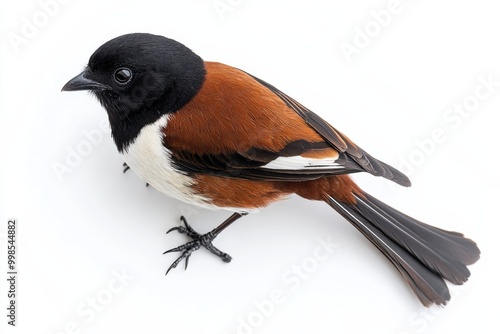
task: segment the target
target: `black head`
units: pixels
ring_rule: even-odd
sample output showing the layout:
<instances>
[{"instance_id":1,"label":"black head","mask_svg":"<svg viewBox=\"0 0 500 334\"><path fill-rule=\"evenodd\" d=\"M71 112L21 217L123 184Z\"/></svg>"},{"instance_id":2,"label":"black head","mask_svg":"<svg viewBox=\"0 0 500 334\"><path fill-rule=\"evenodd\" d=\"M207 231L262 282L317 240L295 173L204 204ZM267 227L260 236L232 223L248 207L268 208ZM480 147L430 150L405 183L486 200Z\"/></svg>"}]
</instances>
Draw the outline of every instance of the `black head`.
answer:
<instances>
[{"instance_id":1,"label":"black head","mask_svg":"<svg viewBox=\"0 0 500 334\"><path fill-rule=\"evenodd\" d=\"M124 35L113 39L98 48L90 58L87 68L80 74L71 80L63 87L62 91L90 90L99 100L108 113L113 137L119 151L123 151L137 136L140 130L146 125L153 123L165 114L174 112L180 109L194 97L203 83L205 76L205 72L203 60L182 44L162 36L142 33Z\"/></svg>"}]
</instances>

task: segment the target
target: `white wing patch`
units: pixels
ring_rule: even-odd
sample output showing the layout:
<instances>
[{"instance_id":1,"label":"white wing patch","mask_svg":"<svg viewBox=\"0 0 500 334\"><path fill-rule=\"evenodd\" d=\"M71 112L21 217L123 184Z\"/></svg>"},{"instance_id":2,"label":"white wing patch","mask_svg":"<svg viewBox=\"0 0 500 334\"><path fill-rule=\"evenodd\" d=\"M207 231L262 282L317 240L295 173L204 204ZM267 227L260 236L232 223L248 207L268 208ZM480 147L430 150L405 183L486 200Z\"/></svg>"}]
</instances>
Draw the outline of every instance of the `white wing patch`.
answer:
<instances>
[{"instance_id":1,"label":"white wing patch","mask_svg":"<svg viewBox=\"0 0 500 334\"><path fill-rule=\"evenodd\" d=\"M342 169L345 167L337 163L335 158L310 158L299 156L294 156L290 157L280 157L261 167L262 168L277 170L310 170L333 169Z\"/></svg>"}]
</instances>

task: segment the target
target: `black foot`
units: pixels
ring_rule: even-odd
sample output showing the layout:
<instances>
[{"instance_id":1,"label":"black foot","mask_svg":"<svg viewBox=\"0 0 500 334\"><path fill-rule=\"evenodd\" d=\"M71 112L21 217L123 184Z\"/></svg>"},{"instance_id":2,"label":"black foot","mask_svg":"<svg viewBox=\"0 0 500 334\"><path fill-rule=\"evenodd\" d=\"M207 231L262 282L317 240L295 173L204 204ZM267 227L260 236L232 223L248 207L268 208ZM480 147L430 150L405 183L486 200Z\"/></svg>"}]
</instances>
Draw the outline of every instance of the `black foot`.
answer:
<instances>
[{"instance_id":1,"label":"black foot","mask_svg":"<svg viewBox=\"0 0 500 334\"><path fill-rule=\"evenodd\" d=\"M219 257L224 262L229 263L232 258L227 254L221 251L212 245L212 241L217 235L211 232L201 235L193 229L187 222L185 218L181 215L180 220L184 223L185 227L180 226L172 228L166 232L167 234L173 231L178 231L179 233L187 235L194 240L175 248L169 250L163 253L164 254L172 252L182 252L181 256L174 261L167 271L165 275L167 275L171 269L176 268L179 263L185 258L185 269L187 269L189 259L192 253L197 250L203 246L204 247L213 254Z\"/></svg>"},{"instance_id":2,"label":"black foot","mask_svg":"<svg viewBox=\"0 0 500 334\"><path fill-rule=\"evenodd\" d=\"M123 173L125 173L131 168L127 165L128 164L124 162L123 164L124 170L123 168ZM146 183L146 187L149 187L149 183Z\"/></svg>"}]
</instances>

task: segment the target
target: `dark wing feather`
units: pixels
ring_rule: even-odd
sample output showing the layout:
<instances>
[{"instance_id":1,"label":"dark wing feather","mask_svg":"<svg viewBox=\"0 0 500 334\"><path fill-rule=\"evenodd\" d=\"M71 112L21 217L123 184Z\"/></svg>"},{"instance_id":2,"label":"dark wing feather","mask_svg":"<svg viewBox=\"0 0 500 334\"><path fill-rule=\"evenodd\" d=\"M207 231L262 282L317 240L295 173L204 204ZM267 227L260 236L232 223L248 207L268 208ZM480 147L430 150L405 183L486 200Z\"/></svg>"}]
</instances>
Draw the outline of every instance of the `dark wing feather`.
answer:
<instances>
[{"instance_id":1,"label":"dark wing feather","mask_svg":"<svg viewBox=\"0 0 500 334\"><path fill-rule=\"evenodd\" d=\"M185 151L176 150L172 152L171 158L174 164L178 169L187 173L201 173L221 176L263 180L270 181L301 181L312 180L327 176L359 172L362 170L357 163L344 153L340 153L336 161L340 167L330 169L326 168L310 168L294 170L295 169L275 169L265 168L265 165L280 157L290 157L317 150L328 148L328 144L324 142L309 142L301 140L287 144L282 150L275 152L254 148L244 152L234 152L230 154L208 154L200 155Z\"/></svg>"},{"instance_id":2,"label":"dark wing feather","mask_svg":"<svg viewBox=\"0 0 500 334\"><path fill-rule=\"evenodd\" d=\"M403 186L410 186L411 183L407 176L394 168L378 160L367 153L355 144L347 137L329 124L319 116L275 87L260 79L247 73L249 75L261 84L266 87L279 97L293 110L304 119L306 123L316 130L330 145L341 152L345 152L347 156L353 160L365 171L377 176L381 176L391 180Z\"/></svg>"}]
</instances>

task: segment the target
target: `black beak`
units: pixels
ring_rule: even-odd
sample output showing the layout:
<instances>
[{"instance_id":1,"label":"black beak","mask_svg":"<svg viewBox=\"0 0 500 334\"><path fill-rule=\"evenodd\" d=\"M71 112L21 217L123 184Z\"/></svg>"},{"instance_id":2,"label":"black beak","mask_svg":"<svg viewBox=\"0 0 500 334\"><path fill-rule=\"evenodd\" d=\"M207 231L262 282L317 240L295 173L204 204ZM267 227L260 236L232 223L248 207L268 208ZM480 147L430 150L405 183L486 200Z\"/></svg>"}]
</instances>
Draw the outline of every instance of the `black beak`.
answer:
<instances>
[{"instance_id":1,"label":"black beak","mask_svg":"<svg viewBox=\"0 0 500 334\"><path fill-rule=\"evenodd\" d=\"M84 71L66 83L62 89L62 91L69 91L90 90L110 90L111 88L110 86L103 84L88 78L88 71Z\"/></svg>"}]
</instances>

